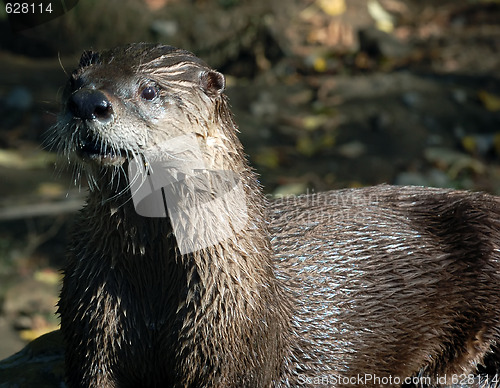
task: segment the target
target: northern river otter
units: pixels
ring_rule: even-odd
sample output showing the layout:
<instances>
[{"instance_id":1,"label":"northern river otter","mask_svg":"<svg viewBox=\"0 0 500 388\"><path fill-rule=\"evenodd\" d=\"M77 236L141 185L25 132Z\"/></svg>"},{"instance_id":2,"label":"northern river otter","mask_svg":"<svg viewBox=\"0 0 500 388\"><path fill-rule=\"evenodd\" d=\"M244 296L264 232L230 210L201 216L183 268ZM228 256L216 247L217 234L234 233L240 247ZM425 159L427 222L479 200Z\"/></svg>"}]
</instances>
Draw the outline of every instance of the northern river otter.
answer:
<instances>
[{"instance_id":1,"label":"northern river otter","mask_svg":"<svg viewBox=\"0 0 500 388\"><path fill-rule=\"evenodd\" d=\"M410 377L432 377L433 381L421 380L422 385L454 383L474 372L500 337L500 200L489 195L442 189L385 186L339 191L266 202L253 172L247 164L224 93L224 78L191 53L165 45L135 44L100 53L86 52L70 78L63 97L64 109L52 135L52 143L76 165L76 174L86 171L90 184L88 202L77 219L59 303L61 326L66 345L66 370L68 387L202 387L393 386L410 385ZM150 181L165 169L161 188ZM145 187L150 191L137 200L133 197Z\"/></svg>"}]
</instances>

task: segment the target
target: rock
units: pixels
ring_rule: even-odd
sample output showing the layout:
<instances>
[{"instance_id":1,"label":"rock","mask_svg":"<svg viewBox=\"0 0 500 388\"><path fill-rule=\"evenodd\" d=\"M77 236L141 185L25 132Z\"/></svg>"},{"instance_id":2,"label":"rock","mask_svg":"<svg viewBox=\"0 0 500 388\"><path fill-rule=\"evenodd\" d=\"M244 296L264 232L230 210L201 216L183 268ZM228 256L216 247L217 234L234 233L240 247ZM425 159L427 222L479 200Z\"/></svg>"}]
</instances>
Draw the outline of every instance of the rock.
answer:
<instances>
[{"instance_id":1,"label":"rock","mask_svg":"<svg viewBox=\"0 0 500 388\"><path fill-rule=\"evenodd\" d=\"M407 91L409 92L405 92L402 96L402 100L405 105L409 108L415 108L422 104L422 97L419 93L412 91Z\"/></svg>"},{"instance_id":2,"label":"rock","mask_svg":"<svg viewBox=\"0 0 500 388\"><path fill-rule=\"evenodd\" d=\"M468 98L467 93L465 90L461 89L453 89L451 92L451 96L452 100L461 105L465 104L467 102Z\"/></svg>"},{"instance_id":3,"label":"rock","mask_svg":"<svg viewBox=\"0 0 500 388\"><path fill-rule=\"evenodd\" d=\"M167 39L173 37L177 35L179 31L179 26L177 21L173 20L156 20L151 23L151 29L154 34L162 39Z\"/></svg>"},{"instance_id":4,"label":"rock","mask_svg":"<svg viewBox=\"0 0 500 388\"><path fill-rule=\"evenodd\" d=\"M397 175L394 182L397 185L412 185L417 186L440 187L452 187L452 183L446 173L440 170L436 169L432 169L428 171L423 173L413 172L402 172Z\"/></svg>"},{"instance_id":5,"label":"rock","mask_svg":"<svg viewBox=\"0 0 500 388\"><path fill-rule=\"evenodd\" d=\"M62 337L60 331L56 330L40 337L30 343L20 351L6 359L0 361L0 388L43 388L66 387L64 380L64 355Z\"/></svg>"},{"instance_id":6,"label":"rock","mask_svg":"<svg viewBox=\"0 0 500 388\"><path fill-rule=\"evenodd\" d=\"M28 111L32 107L33 103L33 97L31 91L25 87L21 86L18 86L13 89L10 92L7 96L5 100L5 105L8 110Z\"/></svg>"},{"instance_id":7,"label":"rock","mask_svg":"<svg viewBox=\"0 0 500 388\"><path fill-rule=\"evenodd\" d=\"M415 172L402 172L397 175L395 179L394 184L404 186L410 185L413 186L428 186L428 183L426 178L423 174Z\"/></svg>"},{"instance_id":8,"label":"rock","mask_svg":"<svg viewBox=\"0 0 500 388\"><path fill-rule=\"evenodd\" d=\"M338 147L338 153L342 156L351 159L357 158L364 154L366 151L366 145L359 141L354 140L354 141L349 142L342 145Z\"/></svg>"},{"instance_id":9,"label":"rock","mask_svg":"<svg viewBox=\"0 0 500 388\"><path fill-rule=\"evenodd\" d=\"M306 193L307 187L307 186L306 182L297 182L295 183L290 183L282 185L276 188L272 195L276 198L280 198L283 197L300 195Z\"/></svg>"},{"instance_id":10,"label":"rock","mask_svg":"<svg viewBox=\"0 0 500 388\"><path fill-rule=\"evenodd\" d=\"M261 118L272 117L276 115L279 110L278 106L274 100L272 94L265 91L260 93L257 100L251 103L250 108L251 113L257 117Z\"/></svg>"}]
</instances>

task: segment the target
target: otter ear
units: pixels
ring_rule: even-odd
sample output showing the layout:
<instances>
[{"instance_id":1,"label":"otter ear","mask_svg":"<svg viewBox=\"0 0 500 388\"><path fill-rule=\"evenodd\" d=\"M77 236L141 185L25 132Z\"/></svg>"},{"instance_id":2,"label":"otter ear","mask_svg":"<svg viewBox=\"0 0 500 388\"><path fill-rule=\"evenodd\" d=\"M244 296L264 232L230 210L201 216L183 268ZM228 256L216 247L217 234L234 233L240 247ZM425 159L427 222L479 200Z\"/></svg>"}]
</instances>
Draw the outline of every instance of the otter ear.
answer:
<instances>
[{"instance_id":1,"label":"otter ear","mask_svg":"<svg viewBox=\"0 0 500 388\"><path fill-rule=\"evenodd\" d=\"M200 83L202 87L206 94L212 97L217 97L221 95L225 88L225 78L221 73L211 70L207 71L203 71L200 76Z\"/></svg>"}]
</instances>

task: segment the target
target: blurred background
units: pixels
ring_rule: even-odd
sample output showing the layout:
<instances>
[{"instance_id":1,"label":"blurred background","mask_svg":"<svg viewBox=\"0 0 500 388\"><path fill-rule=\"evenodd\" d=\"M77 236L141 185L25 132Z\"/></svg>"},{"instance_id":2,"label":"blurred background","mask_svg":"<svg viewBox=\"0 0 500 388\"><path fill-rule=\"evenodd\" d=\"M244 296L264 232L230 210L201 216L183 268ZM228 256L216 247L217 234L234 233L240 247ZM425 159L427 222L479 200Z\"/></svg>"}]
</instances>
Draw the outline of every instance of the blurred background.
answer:
<instances>
[{"instance_id":1,"label":"blurred background","mask_svg":"<svg viewBox=\"0 0 500 388\"><path fill-rule=\"evenodd\" d=\"M70 172L58 167L65 166L43 145L44 133L56 122L62 88L83 50L108 48L124 43L140 41L161 42L190 50L227 76L227 91L247 154L268 194L293 194L383 183L452 187L500 194L500 0L188 0L81 0L65 14L43 24L14 33L3 3L0 15L0 359L18 351L25 342L57 327L56 305L69 227L85 196L86 187L74 187Z\"/></svg>"}]
</instances>

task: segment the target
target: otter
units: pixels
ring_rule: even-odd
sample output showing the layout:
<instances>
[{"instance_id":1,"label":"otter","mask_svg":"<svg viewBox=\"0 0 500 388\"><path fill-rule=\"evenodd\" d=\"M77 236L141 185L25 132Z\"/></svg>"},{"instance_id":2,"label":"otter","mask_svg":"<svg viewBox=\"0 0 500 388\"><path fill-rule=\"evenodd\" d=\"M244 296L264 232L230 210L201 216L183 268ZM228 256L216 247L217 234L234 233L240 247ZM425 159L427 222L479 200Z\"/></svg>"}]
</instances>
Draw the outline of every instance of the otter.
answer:
<instances>
[{"instance_id":1,"label":"otter","mask_svg":"<svg viewBox=\"0 0 500 388\"><path fill-rule=\"evenodd\" d=\"M98 53L85 51L64 90L62 112L49 140L75 169L75 181L85 173L90 186L87 203L76 218L58 307L65 346L66 379L68 387L191 387L406 386L417 385L481 384L476 374L481 364L497 365L496 347L500 337L500 199L487 194L435 188L382 186L342 190L268 201L263 194L256 175L247 162L225 94L225 77L188 51L158 44L137 43Z\"/></svg>"}]
</instances>

